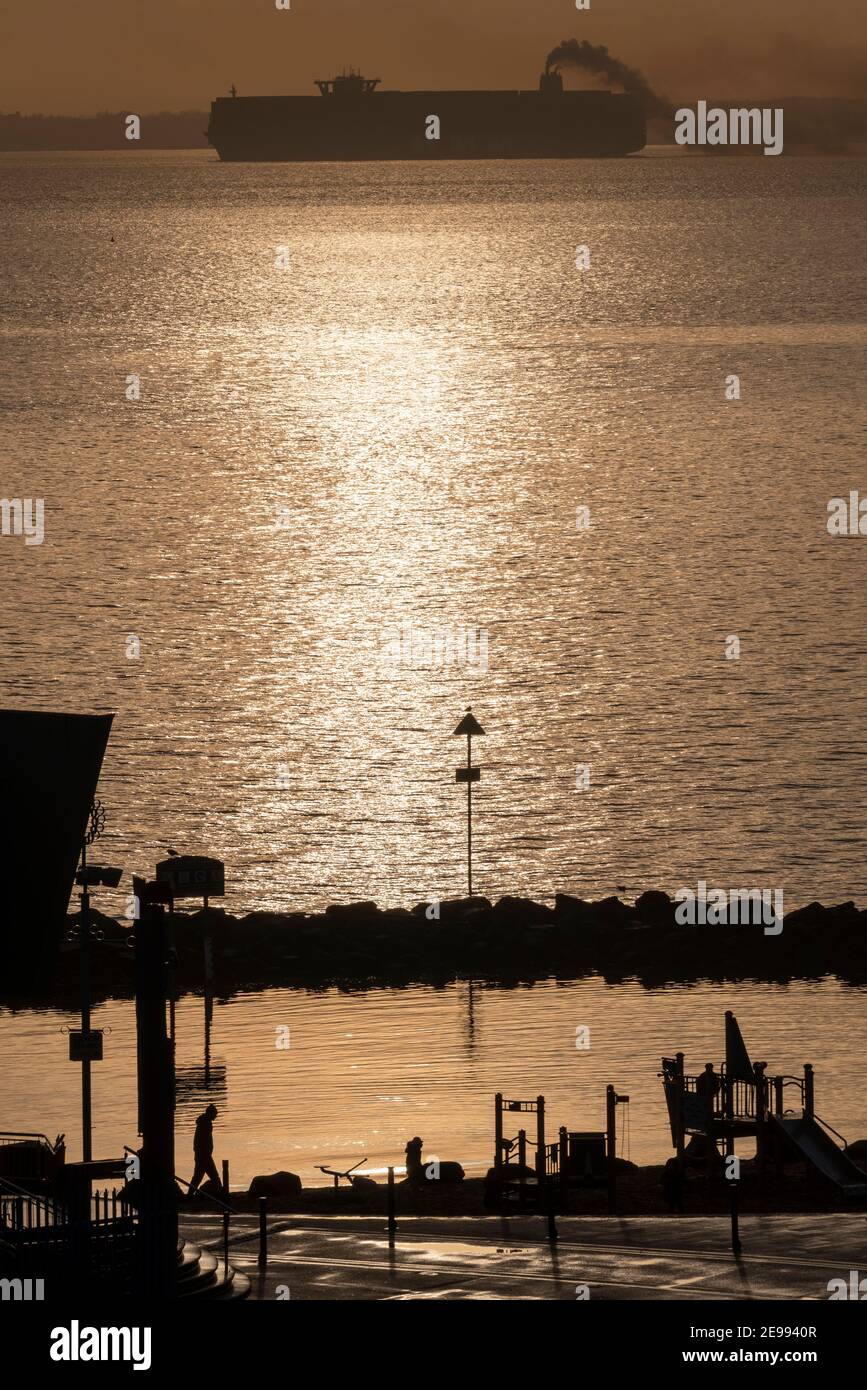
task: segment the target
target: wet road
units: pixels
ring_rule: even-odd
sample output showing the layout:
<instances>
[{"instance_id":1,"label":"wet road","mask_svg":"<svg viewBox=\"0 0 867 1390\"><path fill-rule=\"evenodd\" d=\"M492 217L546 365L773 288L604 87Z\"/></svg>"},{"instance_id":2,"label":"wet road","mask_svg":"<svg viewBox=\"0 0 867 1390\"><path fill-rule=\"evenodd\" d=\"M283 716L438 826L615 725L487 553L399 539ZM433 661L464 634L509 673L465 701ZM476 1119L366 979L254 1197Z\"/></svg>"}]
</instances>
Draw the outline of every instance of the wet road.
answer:
<instances>
[{"instance_id":1,"label":"wet road","mask_svg":"<svg viewBox=\"0 0 867 1390\"><path fill-rule=\"evenodd\" d=\"M275 1218L269 1227L268 1263L264 1272L257 1268L258 1239L253 1216L236 1217L229 1260L252 1279L254 1299L369 1300L413 1298L651 1300L827 1300L831 1278L849 1279L850 1269L867 1268L867 1233L863 1216L746 1217L741 1219L742 1256L736 1261L729 1247L730 1229L727 1219L559 1218L557 1244L549 1245L537 1218L401 1218L394 1251L388 1248L383 1218ZM182 1233L200 1244L220 1246L220 1228L211 1217L183 1216Z\"/></svg>"}]
</instances>

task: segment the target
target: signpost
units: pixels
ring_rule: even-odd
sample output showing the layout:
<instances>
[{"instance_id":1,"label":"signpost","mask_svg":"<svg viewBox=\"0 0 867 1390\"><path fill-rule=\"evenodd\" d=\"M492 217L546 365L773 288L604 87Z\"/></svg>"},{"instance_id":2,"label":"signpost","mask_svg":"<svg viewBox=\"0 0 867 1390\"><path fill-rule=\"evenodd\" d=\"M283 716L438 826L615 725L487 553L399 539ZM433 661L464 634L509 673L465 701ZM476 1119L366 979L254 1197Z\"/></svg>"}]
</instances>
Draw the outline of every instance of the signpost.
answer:
<instances>
[{"instance_id":1,"label":"signpost","mask_svg":"<svg viewBox=\"0 0 867 1390\"><path fill-rule=\"evenodd\" d=\"M225 897L225 867L223 861L207 856L171 853L170 857L156 864L156 884L151 891L152 902L156 887L165 895L170 914L174 914L174 900L181 898L202 898L204 910L208 910L210 897ZM214 971L213 944L208 923L204 927L202 941L203 948L205 1020L205 1046L204 1085L209 1087L211 1080L210 1053L210 1036L213 1012L213 989Z\"/></svg>"},{"instance_id":2,"label":"signpost","mask_svg":"<svg viewBox=\"0 0 867 1390\"><path fill-rule=\"evenodd\" d=\"M91 1062L103 1060L103 1032L100 1028L86 1033L80 1030L70 1030L69 1037L69 1061L74 1062Z\"/></svg>"},{"instance_id":3,"label":"signpost","mask_svg":"<svg viewBox=\"0 0 867 1390\"><path fill-rule=\"evenodd\" d=\"M467 860L468 896L472 898L472 783L480 781L481 769L472 765L471 740L473 736L484 736L485 732L473 715L471 708L468 708L465 716L454 731L454 736L467 736L467 761L465 767L459 767L456 771L456 783L466 783L467 789Z\"/></svg>"},{"instance_id":4,"label":"signpost","mask_svg":"<svg viewBox=\"0 0 867 1390\"><path fill-rule=\"evenodd\" d=\"M173 911L173 899L186 897L202 898L206 909L209 904L209 897L225 896L225 874L223 862L206 856L175 855L158 863L156 867L156 882L168 885L170 896L170 911Z\"/></svg>"}]
</instances>

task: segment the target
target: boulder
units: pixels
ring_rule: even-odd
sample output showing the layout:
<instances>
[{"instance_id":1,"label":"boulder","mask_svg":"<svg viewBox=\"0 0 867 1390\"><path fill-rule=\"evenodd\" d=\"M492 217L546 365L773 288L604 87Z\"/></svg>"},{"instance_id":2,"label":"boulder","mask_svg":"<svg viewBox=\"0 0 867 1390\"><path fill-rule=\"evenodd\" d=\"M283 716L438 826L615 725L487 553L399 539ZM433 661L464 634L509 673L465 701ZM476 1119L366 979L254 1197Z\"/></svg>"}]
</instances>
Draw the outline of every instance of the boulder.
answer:
<instances>
[{"instance_id":1,"label":"boulder","mask_svg":"<svg viewBox=\"0 0 867 1390\"><path fill-rule=\"evenodd\" d=\"M298 914L289 917L275 912L263 911L257 911L249 914L239 920L238 925L241 931L247 936L264 937L274 933L279 933L291 924L305 921L304 917Z\"/></svg>"},{"instance_id":2,"label":"boulder","mask_svg":"<svg viewBox=\"0 0 867 1390\"><path fill-rule=\"evenodd\" d=\"M252 1198L264 1197L278 1199L296 1196L302 1192L302 1183L300 1177L290 1172L282 1170L272 1174L256 1176L251 1183L247 1195Z\"/></svg>"},{"instance_id":3,"label":"boulder","mask_svg":"<svg viewBox=\"0 0 867 1390\"><path fill-rule=\"evenodd\" d=\"M491 903L489 899L475 895L472 897L438 900L439 918L428 918L427 913L433 899L428 901L416 904L412 910L413 915L434 924L438 922L442 924L449 924L464 921L468 914L479 909L491 909Z\"/></svg>"},{"instance_id":4,"label":"boulder","mask_svg":"<svg viewBox=\"0 0 867 1390\"><path fill-rule=\"evenodd\" d=\"M663 891L649 890L641 894L635 903L635 910L642 921L652 926L666 927L676 925L675 916L676 905Z\"/></svg>"},{"instance_id":5,"label":"boulder","mask_svg":"<svg viewBox=\"0 0 867 1390\"><path fill-rule=\"evenodd\" d=\"M326 924L332 924L350 926L362 926L380 920L380 912L376 904L370 901L363 901L350 904L333 904L326 907L325 918Z\"/></svg>"},{"instance_id":6,"label":"boulder","mask_svg":"<svg viewBox=\"0 0 867 1390\"><path fill-rule=\"evenodd\" d=\"M622 927L632 923L636 918L635 910L627 906L616 896L612 896L591 905L591 909L596 918L606 926Z\"/></svg>"},{"instance_id":7,"label":"boulder","mask_svg":"<svg viewBox=\"0 0 867 1390\"><path fill-rule=\"evenodd\" d=\"M554 912L556 920L561 924L572 926L580 926L589 928L598 925L591 904L584 900L567 894L558 893L555 897L555 905Z\"/></svg>"},{"instance_id":8,"label":"boulder","mask_svg":"<svg viewBox=\"0 0 867 1390\"><path fill-rule=\"evenodd\" d=\"M459 1162L451 1161L443 1161L435 1164L432 1160L423 1164L424 1179L429 1183L434 1183L438 1182L444 1185L454 1185L464 1181L465 1171ZM429 1171L432 1167L433 1171Z\"/></svg>"},{"instance_id":9,"label":"boulder","mask_svg":"<svg viewBox=\"0 0 867 1390\"><path fill-rule=\"evenodd\" d=\"M814 901L806 906L785 914L785 930L790 931L800 929L807 930L820 925L828 910L821 903Z\"/></svg>"},{"instance_id":10,"label":"boulder","mask_svg":"<svg viewBox=\"0 0 867 1390\"><path fill-rule=\"evenodd\" d=\"M555 911L547 906L526 898L511 896L504 896L497 901L493 908L494 924L503 923L510 925L523 926L536 925L555 921Z\"/></svg>"},{"instance_id":11,"label":"boulder","mask_svg":"<svg viewBox=\"0 0 867 1390\"><path fill-rule=\"evenodd\" d=\"M357 1190L363 1193L378 1189L378 1185L375 1179L362 1175L350 1177L351 1186L353 1191Z\"/></svg>"},{"instance_id":12,"label":"boulder","mask_svg":"<svg viewBox=\"0 0 867 1390\"><path fill-rule=\"evenodd\" d=\"M845 925L860 925L861 915L853 901L849 901L829 907L826 911L826 918L830 919L834 924Z\"/></svg>"}]
</instances>

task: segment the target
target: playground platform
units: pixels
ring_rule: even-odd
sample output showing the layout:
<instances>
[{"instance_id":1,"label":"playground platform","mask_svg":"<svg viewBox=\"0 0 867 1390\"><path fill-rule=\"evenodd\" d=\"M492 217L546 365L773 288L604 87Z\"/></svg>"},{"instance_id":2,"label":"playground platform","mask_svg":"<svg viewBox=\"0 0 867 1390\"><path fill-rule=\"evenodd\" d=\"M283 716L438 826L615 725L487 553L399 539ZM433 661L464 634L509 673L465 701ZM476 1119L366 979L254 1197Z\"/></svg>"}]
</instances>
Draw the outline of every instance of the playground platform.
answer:
<instances>
[{"instance_id":1,"label":"playground platform","mask_svg":"<svg viewBox=\"0 0 867 1390\"><path fill-rule=\"evenodd\" d=\"M736 1260L730 1249L730 1222L720 1217L613 1218L561 1217L557 1222L559 1239L552 1245L542 1237L538 1217L401 1217L394 1250L389 1250L382 1217L277 1217L268 1225L268 1262L258 1267L258 1230L239 1231L230 1244L230 1264L250 1278L252 1299L355 1300L412 1299L575 1300L580 1286L588 1286L590 1300L828 1300L828 1280L845 1278L864 1261L863 1217L837 1213L832 1215L750 1216L741 1218L742 1255ZM182 1216L182 1235L217 1254L222 1249L219 1218L191 1214Z\"/></svg>"}]
</instances>

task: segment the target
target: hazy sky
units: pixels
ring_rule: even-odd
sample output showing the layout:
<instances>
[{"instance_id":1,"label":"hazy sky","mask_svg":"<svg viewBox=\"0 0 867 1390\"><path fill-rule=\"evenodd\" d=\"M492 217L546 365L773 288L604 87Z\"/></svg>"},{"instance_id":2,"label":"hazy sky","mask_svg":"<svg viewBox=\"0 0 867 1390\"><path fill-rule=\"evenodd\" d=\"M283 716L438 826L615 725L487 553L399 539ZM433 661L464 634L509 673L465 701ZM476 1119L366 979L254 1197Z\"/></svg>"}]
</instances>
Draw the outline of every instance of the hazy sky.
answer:
<instances>
[{"instance_id":1,"label":"hazy sky","mask_svg":"<svg viewBox=\"0 0 867 1390\"><path fill-rule=\"evenodd\" d=\"M576 11L574 0L291 0L291 10L278 12L274 0L0 0L0 110L86 114L101 109L137 111L204 107L234 81L242 94L312 91L311 82L352 63L390 87L534 87L547 51L563 38L578 37L605 44L627 64L644 69L652 84L674 98L692 99L705 95L867 95L867 0L591 0L590 11Z\"/></svg>"}]
</instances>

